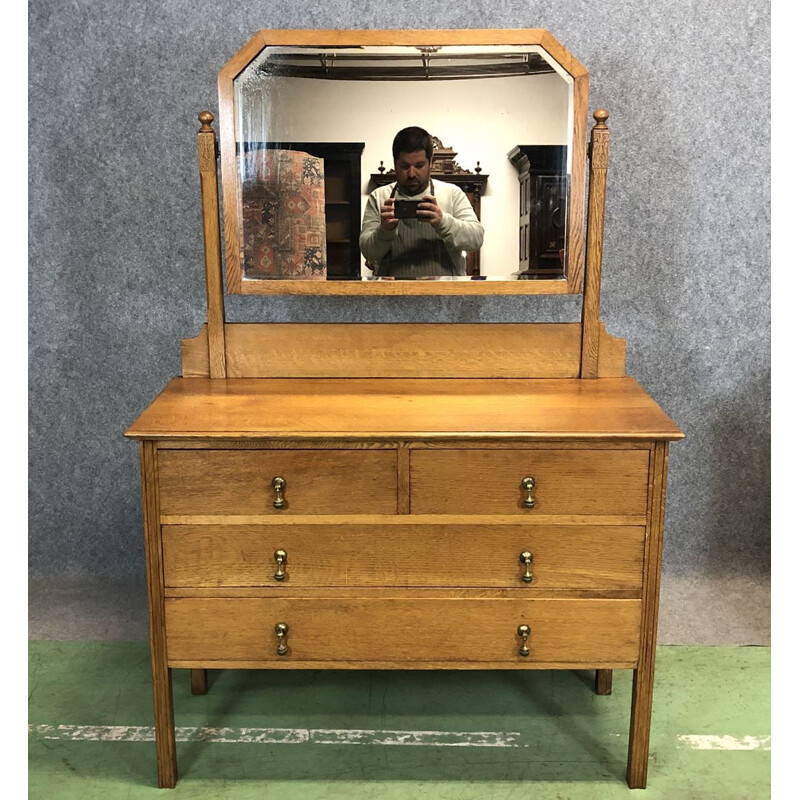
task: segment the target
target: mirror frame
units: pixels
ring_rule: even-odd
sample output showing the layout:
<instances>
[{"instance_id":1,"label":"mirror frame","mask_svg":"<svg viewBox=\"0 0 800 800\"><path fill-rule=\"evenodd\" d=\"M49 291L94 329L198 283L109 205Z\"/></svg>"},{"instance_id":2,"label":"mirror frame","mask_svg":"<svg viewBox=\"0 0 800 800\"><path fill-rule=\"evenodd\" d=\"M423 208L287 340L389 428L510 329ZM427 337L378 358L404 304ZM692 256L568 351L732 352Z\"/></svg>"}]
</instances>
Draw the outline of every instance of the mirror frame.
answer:
<instances>
[{"instance_id":1,"label":"mirror frame","mask_svg":"<svg viewBox=\"0 0 800 800\"><path fill-rule=\"evenodd\" d=\"M218 78L221 172L227 291L232 294L278 295L287 294L320 295L477 295L574 294L581 293L585 252L585 193L587 166L587 128L589 73L548 31L542 29L452 30L280 30L264 29L255 34L220 70ZM565 279L470 281L331 281L291 280L245 280L242 273L238 231L241 223L240 188L236 170L235 133L234 80L265 47L272 46L362 46L487 45L538 45L573 78L573 109L572 169L570 189L567 262L565 266Z\"/></svg>"}]
</instances>

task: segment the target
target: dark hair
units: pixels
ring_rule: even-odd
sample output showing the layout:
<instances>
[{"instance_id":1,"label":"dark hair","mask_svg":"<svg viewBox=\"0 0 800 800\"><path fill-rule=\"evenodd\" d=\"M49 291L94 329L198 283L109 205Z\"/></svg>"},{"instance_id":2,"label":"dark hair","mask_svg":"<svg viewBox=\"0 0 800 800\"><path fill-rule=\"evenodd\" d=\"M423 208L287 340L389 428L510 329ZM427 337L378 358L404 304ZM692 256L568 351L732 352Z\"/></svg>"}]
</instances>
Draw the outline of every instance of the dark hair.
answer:
<instances>
[{"instance_id":1,"label":"dark hair","mask_svg":"<svg viewBox=\"0 0 800 800\"><path fill-rule=\"evenodd\" d=\"M429 133L420 127L412 126L403 129L397 133L393 141L392 147L393 159L396 161L401 153L412 153L420 150L424 150L428 161L432 160L433 146L433 140Z\"/></svg>"}]
</instances>

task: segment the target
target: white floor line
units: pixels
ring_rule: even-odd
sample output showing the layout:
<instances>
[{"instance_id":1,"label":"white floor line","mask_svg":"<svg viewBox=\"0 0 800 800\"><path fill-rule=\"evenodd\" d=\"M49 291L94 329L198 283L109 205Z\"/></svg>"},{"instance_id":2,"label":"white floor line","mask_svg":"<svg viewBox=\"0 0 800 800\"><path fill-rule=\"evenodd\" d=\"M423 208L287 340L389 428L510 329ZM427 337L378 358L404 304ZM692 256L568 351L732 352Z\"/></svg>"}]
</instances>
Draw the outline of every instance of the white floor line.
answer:
<instances>
[{"instance_id":1,"label":"white floor line","mask_svg":"<svg viewBox=\"0 0 800 800\"><path fill-rule=\"evenodd\" d=\"M249 743L272 744L317 744L462 747L527 747L519 742L520 732L484 731L454 732L443 731L287 728L176 727L176 741L182 742ZM154 728L146 726L58 725L32 724L28 726L29 733L45 739L72 741L143 742L156 740ZM771 736L745 736L684 734L676 736L679 743L696 750L719 750L736 751L771 750Z\"/></svg>"},{"instance_id":2,"label":"white floor line","mask_svg":"<svg viewBox=\"0 0 800 800\"><path fill-rule=\"evenodd\" d=\"M176 727L176 740L180 742L194 741L232 743L291 744L317 744L464 747L518 747L519 732L478 731L464 732L337 729L274 728L200 728ZM46 739L77 741L101 741L132 742L155 741L154 727L139 726L28 725L29 732Z\"/></svg>"},{"instance_id":3,"label":"white floor line","mask_svg":"<svg viewBox=\"0 0 800 800\"><path fill-rule=\"evenodd\" d=\"M678 735L678 740L689 745L692 749L705 750L771 750L771 736L749 736L737 737L726 735L687 735Z\"/></svg>"}]
</instances>

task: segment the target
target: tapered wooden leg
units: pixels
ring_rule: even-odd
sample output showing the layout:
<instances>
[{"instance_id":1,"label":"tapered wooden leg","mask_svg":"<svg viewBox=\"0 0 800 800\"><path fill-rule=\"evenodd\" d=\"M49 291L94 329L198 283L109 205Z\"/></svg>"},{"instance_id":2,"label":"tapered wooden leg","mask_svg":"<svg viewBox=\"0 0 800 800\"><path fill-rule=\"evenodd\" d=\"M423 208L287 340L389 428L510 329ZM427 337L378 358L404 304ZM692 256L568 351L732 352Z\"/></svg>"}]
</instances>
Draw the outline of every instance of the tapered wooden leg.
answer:
<instances>
[{"instance_id":1,"label":"tapered wooden leg","mask_svg":"<svg viewBox=\"0 0 800 800\"><path fill-rule=\"evenodd\" d=\"M658 611L660 588L668 447L666 442L656 442L653 448L651 461L648 524L645 547L645 562L642 610L642 631L638 664L633 673L633 684L628 757L627 782L631 789L646 789L647 777L657 635Z\"/></svg>"},{"instance_id":2,"label":"tapered wooden leg","mask_svg":"<svg viewBox=\"0 0 800 800\"><path fill-rule=\"evenodd\" d=\"M190 669L191 683L191 693L194 695L202 695L206 694L208 689L207 676L207 670L203 669Z\"/></svg>"},{"instance_id":3,"label":"tapered wooden leg","mask_svg":"<svg viewBox=\"0 0 800 800\"><path fill-rule=\"evenodd\" d=\"M148 602L157 766L159 788L174 788L177 781L177 767L171 671L168 667L163 582L162 544L158 502L156 444L145 440L141 445L140 455L142 482L144 531L147 572Z\"/></svg>"},{"instance_id":4,"label":"tapered wooden leg","mask_svg":"<svg viewBox=\"0 0 800 800\"><path fill-rule=\"evenodd\" d=\"M153 673L154 708L155 712L155 732L158 778L158 788L174 788L177 781L177 767L171 674L171 670L161 665L157 668L154 663Z\"/></svg>"},{"instance_id":5,"label":"tapered wooden leg","mask_svg":"<svg viewBox=\"0 0 800 800\"><path fill-rule=\"evenodd\" d=\"M634 670L633 679L632 705L628 757L627 782L631 789L646 789L653 691L654 659L650 659L650 663Z\"/></svg>"},{"instance_id":6,"label":"tapered wooden leg","mask_svg":"<svg viewBox=\"0 0 800 800\"><path fill-rule=\"evenodd\" d=\"M595 694L604 696L611 695L612 691L612 681L613 671L609 669L597 669L595 679Z\"/></svg>"}]
</instances>

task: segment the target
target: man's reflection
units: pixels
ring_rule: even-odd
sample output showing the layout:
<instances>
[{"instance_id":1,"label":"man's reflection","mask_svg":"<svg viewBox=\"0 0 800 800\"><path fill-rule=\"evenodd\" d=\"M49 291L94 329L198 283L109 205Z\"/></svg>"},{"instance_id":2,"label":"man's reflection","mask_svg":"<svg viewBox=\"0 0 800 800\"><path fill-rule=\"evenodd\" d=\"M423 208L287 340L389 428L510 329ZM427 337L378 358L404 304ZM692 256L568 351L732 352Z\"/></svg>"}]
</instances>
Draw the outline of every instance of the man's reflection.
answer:
<instances>
[{"instance_id":1,"label":"man's reflection","mask_svg":"<svg viewBox=\"0 0 800 800\"><path fill-rule=\"evenodd\" d=\"M378 277L404 278L466 275L465 251L479 250L483 242L484 230L464 192L457 186L430 178L433 148L432 138L423 128L409 127L398 132L393 141L392 149L397 183L376 188L369 196L363 219L359 241L361 252ZM406 201L417 201L416 208L405 205Z\"/></svg>"}]
</instances>

